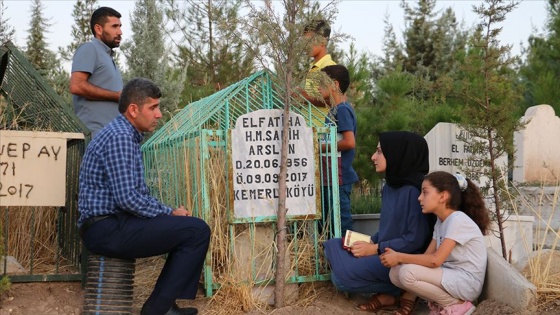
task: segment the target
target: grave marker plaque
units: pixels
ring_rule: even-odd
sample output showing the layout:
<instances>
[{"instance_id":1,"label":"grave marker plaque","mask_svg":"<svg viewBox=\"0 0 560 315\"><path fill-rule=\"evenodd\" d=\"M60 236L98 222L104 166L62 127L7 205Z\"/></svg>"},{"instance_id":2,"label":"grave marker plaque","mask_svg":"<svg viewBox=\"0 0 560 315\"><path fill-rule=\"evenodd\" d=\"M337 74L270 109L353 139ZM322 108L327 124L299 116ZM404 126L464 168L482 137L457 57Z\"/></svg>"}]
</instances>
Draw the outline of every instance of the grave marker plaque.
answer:
<instances>
[{"instance_id":1,"label":"grave marker plaque","mask_svg":"<svg viewBox=\"0 0 560 315\"><path fill-rule=\"evenodd\" d=\"M430 172L437 171L446 171L452 173L461 173L465 175L475 182L481 188L486 186L489 182L489 178L479 175L484 171L487 155L476 151L469 141L473 140L473 136L466 131L455 124L449 123L439 123L425 136L429 149ZM507 157L502 155L496 162L497 167L507 167Z\"/></svg>"},{"instance_id":2,"label":"grave marker plaque","mask_svg":"<svg viewBox=\"0 0 560 315\"><path fill-rule=\"evenodd\" d=\"M66 198L66 154L67 138L84 138L83 134L77 133L59 133L53 132L19 131L1 130L0 135L0 206L64 206Z\"/></svg>"},{"instance_id":3,"label":"grave marker plaque","mask_svg":"<svg viewBox=\"0 0 560 315\"><path fill-rule=\"evenodd\" d=\"M234 219L276 216L279 196L278 186L280 166L280 155L282 147L283 110L275 109L259 110L240 116L236 122L236 127L231 132L231 146L233 190ZM307 126L304 117L295 113L291 113L289 119L289 137L287 166L288 166L286 189L286 205L288 217L311 215L315 217L320 213L317 208L318 202L318 186L316 176L316 154L317 146L312 128Z\"/></svg>"}]
</instances>

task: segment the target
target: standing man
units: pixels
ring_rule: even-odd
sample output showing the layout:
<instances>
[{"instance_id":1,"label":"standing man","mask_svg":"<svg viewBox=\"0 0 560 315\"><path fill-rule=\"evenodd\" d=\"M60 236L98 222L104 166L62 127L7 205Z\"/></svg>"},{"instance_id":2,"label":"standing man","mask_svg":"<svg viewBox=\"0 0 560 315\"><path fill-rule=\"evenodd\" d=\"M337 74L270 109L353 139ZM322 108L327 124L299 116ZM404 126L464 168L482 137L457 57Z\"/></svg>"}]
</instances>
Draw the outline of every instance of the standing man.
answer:
<instances>
[{"instance_id":1,"label":"standing man","mask_svg":"<svg viewBox=\"0 0 560 315\"><path fill-rule=\"evenodd\" d=\"M198 314L196 308L178 308L175 299L195 299L202 268L209 245L210 229L203 220L191 216L191 212L180 205L174 209L160 202L149 194L149 190L144 178L144 169L140 144L143 138L143 133L153 131L162 115L159 107L161 91L152 81L142 78L134 78L124 86L119 102L119 115L93 138L86 150L81 166L79 178L79 218L78 223L84 246L93 253L119 258L130 259L168 254L165 264L159 276L153 291L142 307L141 315L173 315Z\"/></svg>"},{"instance_id":2,"label":"standing man","mask_svg":"<svg viewBox=\"0 0 560 315\"><path fill-rule=\"evenodd\" d=\"M121 28L120 13L110 7L101 7L93 12L90 22L91 29L94 37L91 41L83 44L76 50L73 59L70 83L70 91L73 95L74 110L78 117L88 128L92 133L92 138L107 124L119 115L118 106L119 97L123 86L121 74L113 59L114 52L113 48L119 47L122 33Z\"/></svg>"}]
</instances>

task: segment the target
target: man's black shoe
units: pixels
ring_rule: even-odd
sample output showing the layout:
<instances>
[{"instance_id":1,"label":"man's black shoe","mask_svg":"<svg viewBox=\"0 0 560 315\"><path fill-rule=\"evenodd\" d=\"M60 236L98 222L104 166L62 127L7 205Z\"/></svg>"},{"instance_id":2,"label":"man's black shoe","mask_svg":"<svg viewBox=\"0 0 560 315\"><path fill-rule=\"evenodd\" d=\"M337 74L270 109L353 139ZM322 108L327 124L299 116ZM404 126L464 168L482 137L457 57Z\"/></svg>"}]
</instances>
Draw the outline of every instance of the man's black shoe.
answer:
<instances>
[{"instance_id":1,"label":"man's black shoe","mask_svg":"<svg viewBox=\"0 0 560 315\"><path fill-rule=\"evenodd\" d=\"M195 308L191 307L183 308L179 308L176 303L174 303L170 310L163 315L194 315L198 314L198 310ZM140 313L142 315L151 315L153 314L149 306L144 305Z\"/></svg>"}]
</instances>

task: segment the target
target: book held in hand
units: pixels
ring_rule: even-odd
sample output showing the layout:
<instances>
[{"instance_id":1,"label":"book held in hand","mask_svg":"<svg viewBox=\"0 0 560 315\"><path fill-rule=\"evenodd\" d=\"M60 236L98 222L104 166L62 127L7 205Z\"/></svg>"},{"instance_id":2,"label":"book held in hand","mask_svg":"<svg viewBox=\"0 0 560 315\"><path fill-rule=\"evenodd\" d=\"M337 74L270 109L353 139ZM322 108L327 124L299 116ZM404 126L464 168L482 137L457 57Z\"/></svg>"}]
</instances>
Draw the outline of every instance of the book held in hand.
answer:
<instances>
[{"instance_id":1,"label":"book held in hand","mask_svg":"<svg viewBox=\"0 0 560 315\"><path fill-rule=\"evenodd\" d=\"M371 241L371 236L361 233L350 230L347 230L344 238L343 239L343 248L347 249L351 247L354 243L358 241L362 241L370 243Z\"/></svg>"}]
</instances>

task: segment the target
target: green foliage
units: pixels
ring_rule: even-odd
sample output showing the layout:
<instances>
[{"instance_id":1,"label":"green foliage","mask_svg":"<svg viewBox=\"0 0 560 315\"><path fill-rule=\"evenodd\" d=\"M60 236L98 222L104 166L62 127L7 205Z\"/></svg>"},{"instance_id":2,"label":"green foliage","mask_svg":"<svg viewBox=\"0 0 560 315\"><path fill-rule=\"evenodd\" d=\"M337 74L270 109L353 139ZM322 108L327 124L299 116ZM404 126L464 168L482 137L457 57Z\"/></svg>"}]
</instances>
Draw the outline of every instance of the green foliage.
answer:
<instances>
[{"instance_id":1,"label":"green foliage","mask_svg":"<svg viewBox=\"0 0 560 315\"><path fill-rule=\"evenodd\" d=\"M49 19L47 19L43 16L44 8L40 0L33 0L31 7L31 12L30 27L28 30L28 35L26 43L27 47L26 52L26 57L39 73L47 78L48 71L52 68L52 64L55 59L54 55L47 47L45 34L50 26Z\"/></svg>"},{"instance_id":2,"label":"green foliage","mask_svg":"<svg viewBox=\"0 0 560 315\"><path fill-rule=\"evenodd\" d=\"M499 158L504 155L513 156L513 133L522 127L515 114L521 95L516 84L517 78L512 68L518 61L516 57L510 57L510 46L501 46L497 37L501 30L496 24L504 21L506 15L516 7L516 3L500 0L487 0L485 4L481 5L475 9L483 21L477 28L469 42L469 50L461 69L461 80L457 81L456 92L465 105L461 112L463 118L462 126L469 132L469 136L461 139L471 146L473 153L471 158L483 161L487 167L481 168L466 168L465 170L470 178L477 180L483 177L489 179L487 187L481 187L484 192L491 196L494 207L493 211L495 216L502 242L502 255L507 259L507 252L505 247L502 222L505 221L506 191L508 168L498 164Z\"/></svg>"},{"instance_id":3,"label":"green foliage","mask_svg":"<svg viewBox=\"0 0 560 315\"><path fill-rule=\"evenodd\" d=\"M4 12L8 8L4 6L4 1L0 0L0 45L14 38L15 31L13 27L12 26L8 24L9 18L4 19Z\"/></svg>"},{"instance_id":4,"label":"green foliage","mask_svg":"<svg viewBox=\"0 0 560 315\"><path fill-rule=\"evenodd\" d=\"M440 16L436 16L434 9L436 0L428 0L426 1L418 1L415 8L410 7L408 2L402 1L401 5L405 12L405 21L407 28L403 33L405 52L403 63L403 70L418 75L431 82L436 82L440 77L455 72L457 63L454 57L458 51L465 50L466 32L459 30L454 11L450 8L443 11Z\"/></svg>"},{"instance_id":5,"label":"green foliage","mask_svg":"<svg viewBox=\"0 0 560 315\"><path fill-rule=\"evenodd\" d=\"M10 289L11 285L9 278L10 277L4 276L1 278L0 279L0 293L7 291Z\"/></svg>"},{"instance_id":6,"label":"green foliage","mask_svg":"<svg viewBox=\"0 0 560 315\"><path fill-rule=\"evenodd\" d=\"M373 89L373 82L371 79L371 68L368 54L364 52L358 53L353 43L351 43L349 52L347 53L341 51L339 59L341 64L345 65L349 72L350 78L350 84L348 89L345 94L348 98L354 107L359 108L366 106L371 105L373 101L373 97L372 93Z\"/></svg>"},{"instance_id":7,"label":"green foliage","mask_svg":"<svg viewBox=\"0 0 560 315\"><path fill-rule=\"evenodd\" d=\"M65 100L67 104L70 104L71 97L69 90L68 74L63 68L59 59L55 53L47 48L46 37L45 35L51 25L48 19L43 16L44 8L40 0L33 0L31 7L31 13L30 26L26 43L27 47L25 54L27 58L34 67L48 82L51 87Z\"/></svg>"},{"instance_id":8,"label":"green foliage","mask_svg":"<svg viewBox=\"0 0 560 315\"><path fill-rule=\"evenodd\" d=\"M381 209L381 194L379 190L370 190L374 193L364 193L356 189L351 196L351 210L352 214L367 214L380 213Z\"/></svg>"},{"instance_id":9,"label":"green foliage","mask_svg":"<svg viewBox=\"0 0 560 315\"><path fill-rule=\"evenodd\" d=\"M178 52L176 57L179 63L187 68L186 75L185 87L181 96L182 104L189 103L209 95L246 77L254 72L255 50L248 49L247 39L242 36L243 32L239 15L241 4L239 0L233 1L219 0L201 1L191 0L187 1L165 0L166 6L166 14L172 25L170 32L181 36L181 40L177 42Z\"/></svg>"},{"instance_id":10,"label":"green foliage","mask_svg":"<svg viewBox=\"0 0 560 315\"><path fill-rule=\"evenodd\" d=\"M0 294L5 291L9 290L11 285L8 276L4 276L0 278ZM6 255L4 248L4 242L2 237L0 237L0 257L5 257ZM3 230L3 226L4 225L0 224L0 236L4 235ZM0 263L3 263L3 259L0 259ZM0 269L4 270L3 269L3 265Z\"/></svg>"},{"instance_id":11,"label":"green foliage","mask_svg":"<svg viewBox=\"0 0 560 315\"><path fill-rule=\"evenodd\" d=\"M526 52L526 60L520 69L520 73L522 81L526 86L525 102L523 110L531 106L542 104L548 104L552 106L557 114L560 113L560 82L558 79L560 76L560 4L558 0L548 0L548 21L546 25L546 33L542 35L532 35L529 39L529 46Z\"/></svg>"},{"instance_id":12,"label":"green foliage","mask_svg":"<svg viewBox=\"0 0 560 315\"><path fill-rule=\"evenodd\" d=\"M123 43L122 50L126 57L128 68L125 78L144 77L151 79L161 88L163 94L160 106L164 115L163 121L167 120L178 108L180 103L180 96L184 87L185 74L186 68L177 67L173 68L170 63L170 56L168 47L166 47L164 39L164 31L161 26L163 23L164 8L158 4L158 0L142 0L136 2L131 21L132 36L132 40Z\"/></svg>"},{"instance_id":13,"label":"green foliage","mask_svg":"<svg viewBox=\"0 0 560 315\"><path fill-rule=\"evenodd\" d=\"M66 48L59 47L59 51L61 58L68 61L72 60L73 54L78 47L83 43L90 41L93 37L90 25L90 20L93 13L98 6L98 0L77 0L73 8L72 16L74 20L74 24L71 29L72 41Z\"/></svg>"}]
</instances>

